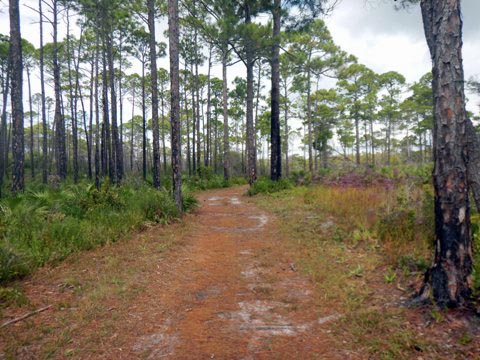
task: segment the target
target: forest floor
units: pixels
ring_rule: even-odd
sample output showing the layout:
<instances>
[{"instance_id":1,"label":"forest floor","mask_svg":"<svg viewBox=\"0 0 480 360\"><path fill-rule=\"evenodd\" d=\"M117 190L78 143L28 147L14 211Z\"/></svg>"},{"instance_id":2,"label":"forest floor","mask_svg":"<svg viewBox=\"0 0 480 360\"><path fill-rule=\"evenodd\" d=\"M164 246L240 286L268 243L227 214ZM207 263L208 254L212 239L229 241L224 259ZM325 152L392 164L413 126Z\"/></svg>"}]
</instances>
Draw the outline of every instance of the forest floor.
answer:
<instances>
[{"instance_id":1,"label":"forest floor","mask_svg":"<svg viewBox=\"0 0 480 360\"><path fill-rule=\"evenodd\" d=\"M0 329L0 358L31 359L54 358L103 359L331 359L404 358L420 359L453 358L478 358L480 348L478 320L469 320L461 313L438 314L430 310L406 309L400 305L405 293L400 284L396 287L383 281L384 270L379 252L359 247L347 249L336 243L319 247L324 255L309 260L315 252L299 243L308 219L296 195L268 199L244 197L245 186L199 193L200 208L181 222L168 226L154 226L128 240L72 256L59 265L42 268L31 276L13 285L20 293L16 304L2 309L2 323L51 304L50 309ZM336 219L325 218L321 224L326 231Z\"/></svg>"}]
</instances>

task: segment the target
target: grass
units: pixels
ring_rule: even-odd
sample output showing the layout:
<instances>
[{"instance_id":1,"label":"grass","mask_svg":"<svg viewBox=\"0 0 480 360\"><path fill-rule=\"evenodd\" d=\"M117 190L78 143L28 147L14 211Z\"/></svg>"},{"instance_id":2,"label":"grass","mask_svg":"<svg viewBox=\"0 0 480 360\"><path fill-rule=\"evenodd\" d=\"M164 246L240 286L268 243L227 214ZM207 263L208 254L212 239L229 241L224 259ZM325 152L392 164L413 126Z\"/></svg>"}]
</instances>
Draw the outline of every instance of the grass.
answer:
<instances>
[{"instance_id":1,"label":"grass","mask_svg":"<svg viewBox=\"0 0 480 360\"><path fill-rule=\"evenodd\" d=\"M165 190L156 190L145 185L129 184L118 187L110 187L106 181L99 191L91 184L65 185L56 190L48 188L31 189L16 197L5 198L0 203L0 284L27 275L46 263L55 263L78 251L91 249L97 246L115 242L130 232L143 229L150 223L166 224L177 218L179 214L169 193ZM187 190L184 194L184 210L189 211L196 203L195 199Z\"/></svg>"},{"instance_id":2,"label":"grass","mask_svg":"<svg viewBox=\"0 0 480 360\"><path fill-rule=\"evenodd\" d=\"M287 245L296 256L295 262L315 282L317 301L330 308L332 312L342 315L342 319L332 326L341 347L367 354L372 358L379 359L417 358L430 354L437 354L443 343L433 335L419 335L416 327L410 325L412 315L408 309L398 306L399 298L410 296L400 289L406 288L411 294L414 289L410 285L419 283L433 253L431 241L433 237L433 204L431 190L420 182L404 182L392 188L375 186L340 187L319 185L292 188L282 192L264 195L256 198L257 203L262 207L274 212L279 219L278 223ZM471 335L459 332L459 344ZM428 313L425 318L432 320ZM442 349L447 352L453 349Z\"/></svg>"}]
</instances>

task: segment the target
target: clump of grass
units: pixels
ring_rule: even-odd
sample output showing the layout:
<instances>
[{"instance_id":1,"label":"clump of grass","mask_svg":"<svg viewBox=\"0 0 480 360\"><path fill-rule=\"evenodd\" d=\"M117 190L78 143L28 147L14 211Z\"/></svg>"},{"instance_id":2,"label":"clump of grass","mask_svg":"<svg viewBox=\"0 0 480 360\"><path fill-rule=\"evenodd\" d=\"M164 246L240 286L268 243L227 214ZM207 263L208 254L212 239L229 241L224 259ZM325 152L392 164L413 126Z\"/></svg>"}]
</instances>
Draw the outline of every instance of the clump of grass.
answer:
<instances>
[{"instance_id":1,"label":"clump of grass","mask_svg":"<svg viewBox=\"0 0 480 360\"><path fill-rule=\"evenodd\" d=\"M113 188L106 181L100 190L89 184L65 185L56 190L45 188L34 191L30 190L18 196L4 199L0 205L0 282L8 281L28 274L46 263L58 262L74 252L93 248L97 246L116 241L130 231L141 229L145 221L164 224L176 219L179 215L174 202L166 190L156 190L146 185L130 184ZM184 195L184 210L187 211L196 205L196 199L187 191Z\"/></svg>"},{"instance_id":2,"label":"clump of grass","mask_svg":"<svg viewBox=\"0 0 480 360\"><path fill-rule=\"evenodd\" d=\"M253 196L257 194L269 194L278 192L289 189L293 187L293 185L291 181L287 179L281 179L278 181L273 181L267 178L260 178L250 187L248 191L248 195Z\"/></svg>"}]
</instances>

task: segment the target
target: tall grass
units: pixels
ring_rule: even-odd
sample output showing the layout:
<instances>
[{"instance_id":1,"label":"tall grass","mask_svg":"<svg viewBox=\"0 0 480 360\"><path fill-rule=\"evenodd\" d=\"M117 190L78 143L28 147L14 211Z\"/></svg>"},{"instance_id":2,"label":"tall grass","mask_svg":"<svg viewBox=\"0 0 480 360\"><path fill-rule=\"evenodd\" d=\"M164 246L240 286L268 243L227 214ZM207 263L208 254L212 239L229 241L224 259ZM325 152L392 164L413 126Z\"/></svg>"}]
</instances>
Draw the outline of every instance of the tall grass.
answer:
<instances>
[{"instance_id":1,"label":"tall grass","mask_svg":"<svg viewBox=\"0 0 480 360\"><path fill-rule=\"evenodd\" d=\"M178 213L170 194L165 190L155 190L145 185L129 184L119 187L110 187L107 181L100 190L89 184L65 185L57 190L40 187L26 192L18 196L4 199L0 202L0 282L8 281L28 274L44 264L59 261L73 253L116 241L129 232L142 228L146 222L167 223L178 217ZM195 199L186 192L184 199L185 211L195 205Z\"/></svg>"}]
</instances>

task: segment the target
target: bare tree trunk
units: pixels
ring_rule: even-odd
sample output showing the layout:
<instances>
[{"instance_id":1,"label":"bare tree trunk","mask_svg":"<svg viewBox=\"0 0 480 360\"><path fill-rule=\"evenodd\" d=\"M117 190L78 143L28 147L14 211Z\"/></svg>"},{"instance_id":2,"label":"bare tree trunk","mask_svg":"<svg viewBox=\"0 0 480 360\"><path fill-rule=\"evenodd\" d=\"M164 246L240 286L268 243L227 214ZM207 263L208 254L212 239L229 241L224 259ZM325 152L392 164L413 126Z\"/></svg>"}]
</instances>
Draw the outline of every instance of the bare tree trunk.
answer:
<instances>
[{"instance_id":1,"label":"bare tree trunk","mask_svg":"<svg viewBox=\"0 0 480 360\"><path fill-rule=\"evenodd\" d=\"M183 205L181 187L182 180L181 175L182 166L181 161L181 141L180 108L179 77L179 35L178 0L168 0L169 38L170 59L171 99L171 125L172 131L171 135L172 151L172 174L173 194L177 208L180 213L183 211Z\"/></svg>"},{"instance_id":2,"label":"bare tree trunk","mask_svg":"<svg viewBox=\"0 0 480 360\"><path fill-rule=\"evenodd\" d=\"M17 193L24 190L24 137L23 88L23 65L21 39L20 23L19 0L9 0L10 36L10 47L11 79L12 124L12 147L13 159L12 182L12 192Z\"/></svg>"},{"instance_id":3,"label":"bare tree trunk","mask_svg":"<svg viewBox=\"0 0 480 360\"><path fill-rule=\"evenodd\" d=\"M3 187L3 180L5 176L6 172L7 160L5 154L8 154L7 133L7 108L9 91L10 77L10 60L7 65L6 74L3 78L2 91L3 95L2 110L0 128L0 198L2 193Z\"/></svg>"},{"instance_id":4,"label":"bare tree trunk","mask_svg":"<svg viewBox=\"0 0 480 360\"><path fill-rule=\"evenodd\" d=\"M162 139L163 159L163 168L165 174L167 171L167 160L166 149L165 122L165 104L164 102L165 98L165 94L164 83L162 79L161 86L161 115L162 121L161 119L162 127L161 137Z\"/></svg>"},{"instance_id":5,"label":"bare tree trunk","mask_svg":"<svg viewBox=\"0 0 480 360\"><path fill-rule=\"evenodd\" d=\"M273 17L273 39L274 43L272 49L272 68L271 81L272 81L271 96L271 173L270 171L271 180L277 181L281 178L282 164L280 122L280 63L279 59L280 41L281 19L281 0L274 0L274 7L272 11Z\"/></svg>"},{"instance_id":6,"label":"bare tree trunk","mask_svg":"<svg viewBox=\"0 0 480 360\"><path fill-rule=\"evenodd\" d=\"M288 179L289 173L289 136L288 115L288 84L286 79L285 82L284 93L285 103L284 111L285 133L285 174Z\"/></svg>"},{"instance_id":7,"label":"bare tree trunk","mask_svg":"<svg viewBox=\"0 0 480 360\"><path fill-rule=\"evenodd\" d=\"M110 31L107 35L107 56L109 72L110 97L111 99L111 120L112 142L111 148L112 156L113 170L112 174L113 176L111 180L118 184L123 180L123 155L118 128L117 105L117 98L115 86L115 74L113 50L113 35L110 28Z\"/></svg>"},{"instance_id":8,"label":"bare tree trunk","mask_svg":"<svg viewBox=\"0 0 480 360\"><path fill-rule=\"evenodd\" d=\"M65 122L62 113L61 87L60 80L60 67L58 61L58 11L57 4L58 0L53 0L53 64L54 82L55 104L54 122L55 128L55 154L56 158L57 174L61 179L65 179L67 175L67 162L66 143Z\"/></svg>"},{"instance_id":9,"label":"bare tree trunk","mask_svg":"<svg viewBox=\"0 0 480 360\"><path fill-rule=\"evenodd\" d=\"M224 176L224 180L227 181L230 179L230 160L229 137L228 110L228 93L227 70L228 51L227 46L229 46L225 43L222 49L222 71L223 87L222 91L223 105L223 123L224 131L223 135L224 149L223 148L224 155L223 160Z\"/></svg>"},{"instance_id":10,"label":"bare tree trunk","mask_svg":"<svg viewBox=\"0 0 480 360\"><path fill-rule=\"evenodd\" d=\"M96 121L95 138L95 152L94 156L95 178L95 184L97 189L101 188L100 187L100 178L101 174L100 161L100 125L99 94L99 42L97 37L96 43L95 54L95 86L94 84L95 92L95 117Z\"/></svg>"},{"instance_id":11,"label":"bare tree trunk","mask_svg":"<svg viewBox=\"0 0 480 360\"><path fill-rule=\"evenodd\" d=\"M43 17L42 4L43 0L39 0L39 13L40 35L40 57L39 61L40 63L40 76L41 96L42 124L42 134L43 132L42 141L42 181L45 185L48 181L48 126L46 116L46 99L45 90L44 67L44 57L43 34Z\"/></svg>"},{"instance_id":12,"label":"bare tree trunk","mask_svg":"<svg viewBox=\"0 0 480 360\"><path fill-rule=\"evenodd\" d=\"M246 129L247 137L246 141L247 155L247 175L250 186L254 184L257 178L256 154L255 141L255 131L253 115L254 77L253 75L254 59L253 41L248 34L247 37L245 47L245 58L247 74L247 83L246 106ZM245 15L245 24L251 24L251 13L250 4L247 0L244 5Z\"/></svg>"},{"instance_id":13,"label":"bare tree trunk","mask_svg":"<svg viewBox=\"0 0 480 360\"><path fill-rule=\"evenodd\" d=\"M191 148L192 154L192 161L193 173L196 174L197 172L197 166L196 145L196 127L198 115L196 112L197 109L196 106L195 91L196 81L193 80L194 74L194 66L192 62L191 64L192 87L191 89L192 109L192 144Z\"/></svg>"},{"instance_id":14,"label":"bare tree trunk","mask_svg":"<svg viewBox=\"0 0 480 360\"><path fill-rule=\"evenodd\" d=\"M30 129L30 159L31 175L32 179L35 179L35 175L34 154L34 138L33 121L33 117L32 96L31 85L30 70L28 66L27 67L27 79L28 87L29 107Z\"/></svg>"},{"instance_id":15,"label":"bare tree trunk","mask_svg":"<svg viewBox=\"0 0 480 360\"><path fill-rule=\"evenodd\" d=\"M76 95L74 98L73 91L72 71L71 66L71 58L73 55L71 51L70 40L70 23L69 8L67 4L67 10L66 14L67 22L67 35L66 39L67 55L67 60L68 80L69 84L70 106L70 110L72 126L72 134L73 156L73 177L74 183L78 182L79 173L78 156L78 129L77 125L76 102L77 102Z\"/></svg>"},{"instance_id":16,"label":"bare tree trunk","mask_svg":"<svg viewBox=\"0 0 480 360\"><path fill-rule=\"evenodd\" d=\"M147 0L148 14L149 41L150 53L151 86L152 100L152 121L153 143L153 185L156 189L160 187L160 158L159 135L158 106L158 78L156 56L157 58L155 31L155 0Z\"/></svg>"},{"instance_id":17,"label":"bare tree trunk","mask_svg":"<svg viewBox=\"0 0 480 360\"><path fill-rule=\"evenodd\" d=\"M466 129L467 117L465 108L464 77L462 59L462 22L459 0L422 0L421 5L425 32L433 63L434 127L434 168L433 175L435 194L435 253L434 264L426 273L423 287L420 293L420 299L425 299L432 295L437 305L453 307L464 304L471 297L470 280L472 269L472 237L470 225L470 212L466 163L468 162Z\"/></svg>"},{"instance_id":18,"label":"bare tree trunk","mask_svg":"<svg viewBox=\"0 0 480 360\"><path fill-rule=\"evenodd\" d=\"M308 133L307 137L308 141L308 168L310 173L313 173L313 151L312 147L313 147L312 125L311 106L312 108L311 91L311 68L310 70L311 52L308 57L307 81L307 129Z\"/></svg>"},{"instance_id":19,"label":"bare tree trunk","mask_svg":"<svg viewBox=\"0 0 480 360\"><path fill-rule=\"evenodd\" d=\"M207 87L207 101L206 120L207 126L206 147L206 151L204 157L206 167L209 167L211 162L211 78L212 56L212 46L210 46L209 53L208 64Z\"/></svg>"},{"instance_id":20,"label":"bare tree trunk","mask_svg":"<svg viewBox=\"0 0 480 360\"><path fill-rule=\"evenodd\" d=\"M142 134L143 139L142 144L142 169L143 179L146 180L147 174L147 141L146 130L147 132L146 125L146 94L145 73L145 59L142 60Z\"/></svg>"}]
</instances>

